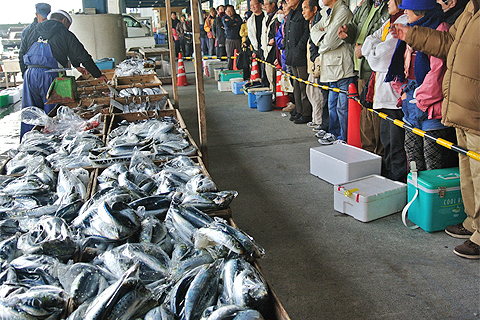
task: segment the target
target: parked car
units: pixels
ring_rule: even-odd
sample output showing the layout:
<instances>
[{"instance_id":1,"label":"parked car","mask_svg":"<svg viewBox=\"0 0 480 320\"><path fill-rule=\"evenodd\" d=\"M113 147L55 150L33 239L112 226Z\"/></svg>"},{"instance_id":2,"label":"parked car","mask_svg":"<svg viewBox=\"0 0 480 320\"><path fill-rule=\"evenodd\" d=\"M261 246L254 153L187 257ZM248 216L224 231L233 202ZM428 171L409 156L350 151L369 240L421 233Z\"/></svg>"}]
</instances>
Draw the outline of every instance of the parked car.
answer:
<instances>
[{"instance_id":1,"label":"parked car","mask_svg":"<svg viewBox=\"0 0 480 320\"><path fill-rule=\"evenodd\" d=\"M155 47L155 41L152 30L147 26L142 23L135 17L131 15L127 14L123 14L123 18L125 23L126 29L125 42L126 50L129 51L133 49L140 48L151 47L151 48Z\"/></svg>"}]
</instances>

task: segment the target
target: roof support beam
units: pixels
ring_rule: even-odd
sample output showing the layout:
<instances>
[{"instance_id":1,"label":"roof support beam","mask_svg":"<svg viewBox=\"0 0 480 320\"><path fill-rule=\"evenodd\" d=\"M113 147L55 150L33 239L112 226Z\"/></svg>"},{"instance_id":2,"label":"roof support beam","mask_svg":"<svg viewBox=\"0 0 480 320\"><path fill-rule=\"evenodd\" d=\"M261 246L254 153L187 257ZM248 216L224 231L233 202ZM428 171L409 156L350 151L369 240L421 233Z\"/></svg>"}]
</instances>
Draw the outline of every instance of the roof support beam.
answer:
<instances>
[{"instance_id":1,"label":"roof support beam","mask_svg":"<svg viewBox=\"0 0 480 320\"><path fill-rule=\"evenodd\" d=\"M200 146L200 150L202 154L202 159L208 171L208 161L207 138L206 113L203 71L203 61L201 51L200 26L200 5L199 0L190 0L192 13L193 29L194 53L195 59L194 63L195 69L196 86L197 100L197 108L199 128Z\"/></svg>"}]
</instances>

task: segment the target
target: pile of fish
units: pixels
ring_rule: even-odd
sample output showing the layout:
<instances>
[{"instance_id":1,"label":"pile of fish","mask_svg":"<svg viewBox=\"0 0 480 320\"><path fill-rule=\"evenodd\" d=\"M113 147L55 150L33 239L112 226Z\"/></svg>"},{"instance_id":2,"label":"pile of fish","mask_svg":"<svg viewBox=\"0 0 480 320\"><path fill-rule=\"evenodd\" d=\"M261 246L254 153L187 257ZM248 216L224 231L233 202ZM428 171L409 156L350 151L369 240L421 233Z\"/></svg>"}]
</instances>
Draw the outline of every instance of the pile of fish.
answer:
<instances>
[{"instance_id":1,"label":"pile of fish","mask_svg":"<svg viewBox=\"0 0 480 320\"><path fill-rule=\"evenodd\" d=\"M183 319L188 320L263 319L269 297L267 283L251 262L264 256L264 251L250 236L221 219L208 216L202 210L216 210L227 207L236 195L235 191L219 192L211 179L202 172L202 168L188 157L181 156L157 166L139 151L134 151L130 165L116 164L103 170L98 176L97 192L87 200L88 172L84 169L70 170L63 168L56 174L46 162L35 168L29 168L23 177L4 177L0 184L0 193L2 218L0 225L0 319Z\"/></svg>"},{"instance_id":2,"label":"pile of fish","mask_svg":"<svg viewBox=\"0 0 480 320\"><path fill-rule=\"evenodd\" d=\"M104 147L103 139L99 136L99 129L103 124L100 120L100 114L89 120L84 120L77 115L68 107L63 106L58 109L57 117L53 118L48 117L43 111L35 107L26 108L22 110L22 114L30 114L30 122L33 124L44 125L46 133L34 130L26 133L17 149L12 149L8 151L10 159L5 165L6 175L26 173L29 166L37 167L39 163L46 161L55 169L84 167L92 165L89 159L89 150Z\"/></svg>"},{"instance_id":3,"label":"pile of fish","mask_svg":"<svg viewBox=\"0 0 480 320\"><path fill-rule=\"evenodd\" d=\"M146 60L135 58L131 59L126 59L116 66L115 72L115 76L120 77L138 75L150 74L155 73L153 69L156 63L152 60Z\"/></svg>"},{"instance_id":4,"label":"pile of fish","mask_svg":"<svg viewBox=\"0 0 480 320\"><path fill-rule=\"evenodd\" d=\"M132 88L126 88L119 91L119 96L122 97L138 96L145 95L153 95L160 94L164 93L161 89L156 87L148 88L130 87Z\"/></svg>"},{"instance_id":5,"label":"pile of fish","mask_svg":"<svg viewBox=\"0 0 480 320\"><path fill-rule=\"evenodd\" d=\"M112 99L110 103L115 109L114 113L124 113L141 112L152 111L163 110L167 108L167 98L166 96L159 100L153 100L147 99L146 101L139 103L134 102L124 105L117 101Z\"/></svg>"},{"instance_id":6,"label":"pile of fish","mask_svg":"<svg viewBox=\"0 0 480 320\"><path fill-rule=\"evenodd\" d=\"M113 129L108 135L107 140L106 147L93 150L90 151L90 159L95 165L111 164L109 163L130 161L134 151L140 151L144 154L156 160L164 160L182 155L191 156L195 155L197 151L195 147L190 141L187 132L178 125L178 121L173 117L156 118L133 122L122 121L117 128Z\"/></svg>"}]
</instances>

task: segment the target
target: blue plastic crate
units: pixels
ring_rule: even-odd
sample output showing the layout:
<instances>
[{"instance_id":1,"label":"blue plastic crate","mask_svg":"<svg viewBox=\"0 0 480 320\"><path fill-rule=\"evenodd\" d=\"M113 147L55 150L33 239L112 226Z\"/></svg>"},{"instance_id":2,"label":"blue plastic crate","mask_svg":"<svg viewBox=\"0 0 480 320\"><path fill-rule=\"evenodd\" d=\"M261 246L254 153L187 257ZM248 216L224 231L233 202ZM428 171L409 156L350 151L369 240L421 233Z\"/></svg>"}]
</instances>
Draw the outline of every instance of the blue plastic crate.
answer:
<instances>
[{"instance_id":1,"label":"blue plastic crate","mask_svg":"<svg viewBox=\"0 0 480 320\"><path fill-rule=\"evenodd\" d=\"M115 64L114 63L114 58L102 58L104 59L100 59L94 60L95 63L100 70L113 69Z\"/></svg>"}]
</instances>

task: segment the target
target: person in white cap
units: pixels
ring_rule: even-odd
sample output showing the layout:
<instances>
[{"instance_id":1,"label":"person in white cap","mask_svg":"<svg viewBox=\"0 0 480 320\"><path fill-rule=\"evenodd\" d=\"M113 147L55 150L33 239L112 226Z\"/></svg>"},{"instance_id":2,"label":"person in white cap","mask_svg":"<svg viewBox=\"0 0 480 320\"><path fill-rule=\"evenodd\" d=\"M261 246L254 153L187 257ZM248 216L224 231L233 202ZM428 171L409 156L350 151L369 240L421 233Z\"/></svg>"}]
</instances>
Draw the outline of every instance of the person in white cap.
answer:
<instances>
[{"instance_id":1,"label":"person in white cap","mask_svg":"<svg viewBox=\"0 0 480 320\"><path fill-rule=\"evenodd\" d=\"M54 104L46 104L46 95L51 84L58 74L54 72L45 72L51 69L68 67L69 63L81 71L87 70L96 78L107 81L106 76L102 74L94 62L91 56L73 33L68 30L73 20L67 12L60 10L50 14L47 21L38 24L25 40L26 46L29 48L27 53L23 56L23 60L27 68L24 79L22 104L22 108L33 106L39 107L48 113L53 109ZM21 127L21 137L32 127L22 122ZM80 66L82 64L85 69Z\"/></svg>"}]
</instances>

